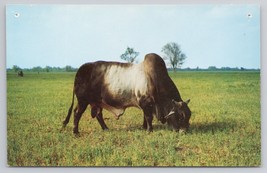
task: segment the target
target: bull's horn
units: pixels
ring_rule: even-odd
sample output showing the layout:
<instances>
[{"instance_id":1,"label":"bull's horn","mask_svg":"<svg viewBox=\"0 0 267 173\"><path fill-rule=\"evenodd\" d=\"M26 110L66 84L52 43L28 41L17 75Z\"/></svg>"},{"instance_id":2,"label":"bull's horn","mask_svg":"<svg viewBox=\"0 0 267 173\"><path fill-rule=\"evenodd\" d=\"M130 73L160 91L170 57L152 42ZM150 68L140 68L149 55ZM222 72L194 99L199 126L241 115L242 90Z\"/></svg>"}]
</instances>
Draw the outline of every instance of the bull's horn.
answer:
<instances>
[{"instance_id":1,"label":"bull's horn","mask_svg":"<svg viewBox=\"0 0 267 173\"><path fill-rule=\"evenodd\" d=\"M174 114L176 113L174 111L170 111L170 113L164 117L167 119Z\"/></svg>"},{"instance_id":2,"label":"bull's horn","mask_svg":"<svg viewBox=\"0 0 267 173\"><path fill-rule=\"evenodd\" d=\"M188 100L184 102L187 104L190 102L190 99L189 98Z\"/></svg>"}]
</instances>

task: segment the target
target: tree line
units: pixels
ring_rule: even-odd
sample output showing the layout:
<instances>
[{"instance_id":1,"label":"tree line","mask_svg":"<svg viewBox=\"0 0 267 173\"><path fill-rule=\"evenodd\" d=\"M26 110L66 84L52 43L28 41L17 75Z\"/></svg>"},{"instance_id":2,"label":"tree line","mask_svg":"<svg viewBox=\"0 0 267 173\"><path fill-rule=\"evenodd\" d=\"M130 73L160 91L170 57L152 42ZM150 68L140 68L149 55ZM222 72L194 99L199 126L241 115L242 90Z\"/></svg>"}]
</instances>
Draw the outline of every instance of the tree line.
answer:
<instances>
[{"instance_id":1,"label":"tree line","mask_svg":"<svg viewBox=\"0 0 267 173\"><path fill-rule=\"evenodd\" d=\"M260 69L251 68L237 67L222 67L210 66L207 68L202 68L198 67L194 68L186 67L188 68L180 68L179 71L260 71ZM172 68L168 68L168 71L173 71L173 69Z\"/></svg>"},{"instance_id":2,"label":"tree line","mask_svg":"<svg viewBox=\"0 0 267 173\"><path fill-rule=\"evenodd\" d=\"M16 73L20 71L29 72L39 72L37 73L42 72L75 72L79 69L77 68L75 68L69 65L68 65L64 67L53 67L49 66L43 67L39 66L31 68L20 68L19 66L15 65L14 64L12 68L8 68L7 71L8 72L16 72Z\"/></svg>"},{"instance_id":3,"label":"tree line","mask_svg":"<svg viewBox=\"0 0 267 173\"><path fill-rule=\"evenodd\" d=\"M7 72L14 72L18 73L19 71L28 72L39 72L37 73L44 72L75 72L79 69L70 66L60 67L52 67L48 66L44 67L39 67L41 66L30 68L23 68L23 69L15 65L11 68L9 68L8 67ZM207 68L198 68L200 67L192 68L189 67L185 68L179 68L178 71L258 71L261 69L252 69L241 67L222 67L210 66ZM174 69L172 68L168 68L168 71L174 71Z\"/></svg>"},{"instance_id":4,"label":"tree line","mask_svg":"<svg viewBox=\"0 0 267 173\"><path fill-rule=\"evenodd\" d=\"M242 67L240 68L236 67L234 68L228 67L224 67L218 68L215 66L210 66L206 69L202 69L198 67L194 68L186 68L182 69L183 64L187 58L186 54L181 50L181 46L177 43L173 42L170 42L165 45L162 48L161 52L163 52L163 58L166 62L167 60L168 69L170 71L177 71L177 69L184 71L184 70L191 71L233 71L260 70L258 69L246 69ZM26 68L22 69L16 65L15 65L11 68L7 69L7 71L11 71L16 72L22 70L25 72L74 72L78 70L78 68L75 68L69 65L68 65L64 67L50 67L52 66L41 67L39 66L31 68ZM137 63L136 58L138 57L139 53L132 48L128 46L123 54L119 55L121 59L128 62L129 63Z\"/></svg>"}]
</instances>

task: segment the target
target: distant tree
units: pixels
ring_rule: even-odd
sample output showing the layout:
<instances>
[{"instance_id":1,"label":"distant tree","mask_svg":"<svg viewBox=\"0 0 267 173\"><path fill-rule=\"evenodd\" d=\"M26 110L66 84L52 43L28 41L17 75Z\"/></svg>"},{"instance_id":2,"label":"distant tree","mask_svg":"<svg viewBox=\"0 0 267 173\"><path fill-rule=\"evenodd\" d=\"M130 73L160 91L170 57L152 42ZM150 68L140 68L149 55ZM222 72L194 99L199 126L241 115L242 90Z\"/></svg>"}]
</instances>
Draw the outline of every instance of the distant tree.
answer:
<instances>
[{"instance_id":1,"label":"distant tree","mask_svg":"<svg viewBox=\"0 0 267 173\"><path fill-rule=\"evenodd\" d=\"M62 72L66 70L66 68L54 67L52 69L53 72Z\"/></svg>"},{"instance_id":2,"label":"distant tree","mask_svg":"<svg viewBox=\"0 0 267 173\"><path fill-rule=\"evenodd\" d=\"M221 67L221 70L226 71L228 71L232 69L229 67Z\"/></svg>"},{"instance_id":3,"label":"distant tree","mask_svg":"<svg viewBox=\"0 0 267 173\"><path fill-rule=\"evenodd\" d=\"M188 67L184 69L190 71L191 69L192 68Z\"/></svg>"},{"instance_id":4,"label":"distant tree","mask_svg":"<svg viewBox=\"0 0 267 173\"><path fill-rule=\"evenodd\" d=\"M33 67L32 70L34 72L38 72L38 73L42 71L43 70L42 67L38 66L37 67Z\"/></svg>"},{"instance_id":5,"label":"distant tree","mask_svg":"<svg viewBox=\"0 0 267 173\"><path fill-rule=\"evenodd\" d=\"M45 69L46 72L48 72L52 71L52 67L48 66L46 66Z\"/></svg>"},{"instance_id":6,"label":"distant tree","mask_svg":"<svg viewBox=\"0 0 267 173\"><path fill-rule=\"evenodd\" d=\"M177 43L173 42L169 42L171 43L167 43L164 47L163 45L162 52L165 53L164 59L170 60L169 61L174 71L176 71L176 68L181 68L182 64L183 64L185 59L187 58L185 54L183 53L182 52L180 47Z\"/></svg>"},{"instance_id":7,"label":"distant tree","mask_svg":"<svg viewBox=\"0 0 267 173\"><path fill-rule=\"evenodd\" d=\"M133 48L127 47L126 51L125 52L125 53L120 56L121 58L122 59L130 63L133 63L136 59L136 58L139 54L139 52L136 52Z\"/></svg>"},{"instance_id":8,"label":"distant tree","mask_svg":"<svg viewBox=\"0 0 267 173\"><path fill-rule=\"evenodd\" d=\"M15 72L17 72L22 69L18 66L17 65L13 65L12 70Z\"/></svg>"},{"instance_id":9,"label":"distant tree","mask_svg":"<svg viewBox=\"0 0 267 173\"><path fill-rule=\"evenodd\" d=\"M217 70L216 66L210 66L209 65L208 70L214 71L212 70Z\"/></svg>"},{"instance_id":10,"label":"distant tree","mask_svg":"<svg viewBox=\"0 0 267 173\"><path fill-rule=\"evenodd\" d=\"M70 72L72 68L71 66L67 65L65 68L66 72Z\"/></svg>"},{"instance_id":11,"label":"distant tree","mask_svg":"<svg viewBox=\"0 0 267 173\"><path fill-rule=\"evenodd\" d=\"M76 69L69 65L68 64L65 68L65 71L68 72L72 72L76 71Z\"/></svg>"}]
</instances>

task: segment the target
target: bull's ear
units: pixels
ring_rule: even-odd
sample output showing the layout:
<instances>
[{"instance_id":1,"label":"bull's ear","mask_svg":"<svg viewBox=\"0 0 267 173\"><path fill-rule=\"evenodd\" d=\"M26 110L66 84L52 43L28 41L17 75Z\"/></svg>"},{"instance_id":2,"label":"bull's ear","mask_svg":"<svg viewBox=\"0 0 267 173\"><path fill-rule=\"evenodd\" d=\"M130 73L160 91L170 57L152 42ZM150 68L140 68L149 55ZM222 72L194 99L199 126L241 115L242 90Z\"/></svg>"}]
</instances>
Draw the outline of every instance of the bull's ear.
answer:
<instances>
[{"instance_id":1,"label":"bull's ear","mask_svg":"<svg viewBox=\"0 0 267 173\"><path fill-rule=\"evenodd\" d=\"M183 103L184 102L180 101L178 102L173 99L172 102L175 107L181 108Z\"/></svg>"},{"instance_id":2,"label":"bull's ear","mask_svg":"<svg viewBox=\"0 0 267 173\"><path fill-rule=\"evenodd\" d=\"M187 104L190 102L190 99L189 98L188 100L184 102Z\"/></svg>"}]
</instances>

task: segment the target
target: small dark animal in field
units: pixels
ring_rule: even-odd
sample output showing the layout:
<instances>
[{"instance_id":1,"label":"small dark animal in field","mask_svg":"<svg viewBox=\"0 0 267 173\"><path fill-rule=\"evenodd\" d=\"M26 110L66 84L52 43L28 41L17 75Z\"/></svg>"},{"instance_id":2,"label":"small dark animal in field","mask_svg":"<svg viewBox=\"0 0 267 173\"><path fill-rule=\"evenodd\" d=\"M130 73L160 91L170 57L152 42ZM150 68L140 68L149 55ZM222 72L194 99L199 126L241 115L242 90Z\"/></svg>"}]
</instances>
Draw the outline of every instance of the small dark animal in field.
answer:
<instances>
[{"instance_id":1,"label":"small dark animal in field","mask_svg":"<svg viewBox=\"0 0 267 173\"><path fill-rule=\"evenodd\" d=\"M21 70L19 70L17 74L18 77L23 77L24 75L23 71Z\"/></svg>"},{"instance_id":2,"label":"small dark animal in field","mask_svg":"<svg viewBox=\"0 0 267 173\"><path fill-rule=\"evenodd\" d=\"M103 130L109 129L108 128L104 121L102 112L103 108L114 114L117 120L123 114L126 108L131 107L136 107L143 110L144 117L143 122L143 127L149 131L153 130L152 124L153 116L163 123L167 123L176 131L188 129L191 112L188 106L189 100L185 102L182 100L179 92L175 85L169 76L164 62L162 58L156 54L151 53L145 56L144 61L139 64L112 62L99 61L82 65L78 70L75 77L73 92L72 103L69 109L68 114L63 124L63 128L68 124L72 111L74 103L74 96L76 95L78 103L74 110L74 126L73 133L78 134L78 128L79 120L89 104L91 107L91 114L92 118L96 118Z\"/></svg>"}]
</instances>

